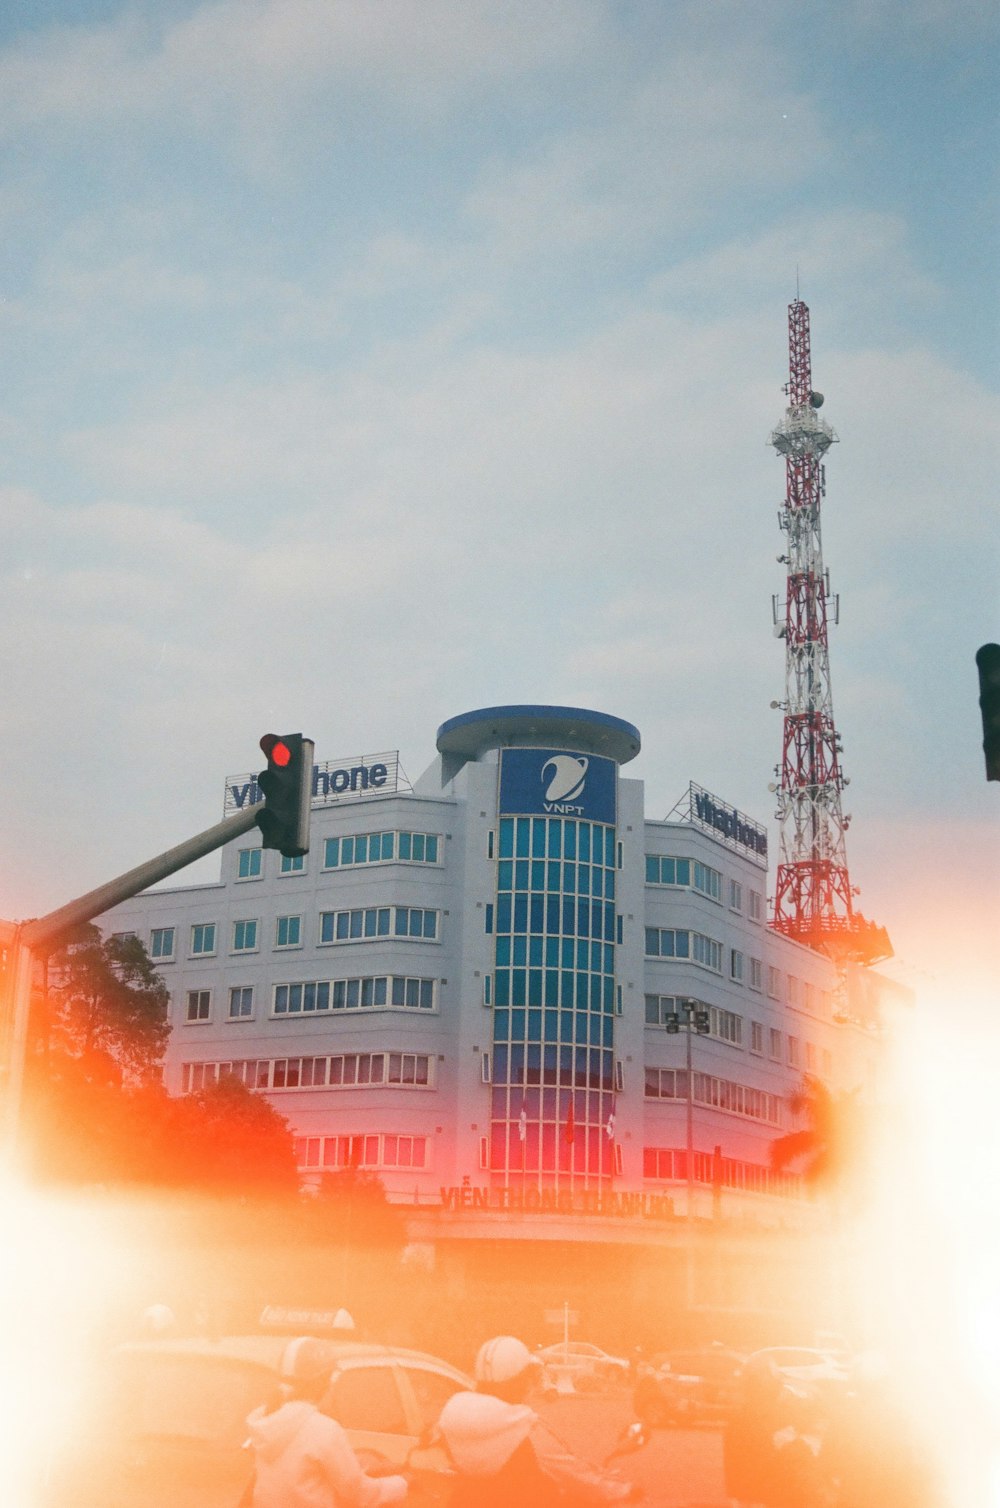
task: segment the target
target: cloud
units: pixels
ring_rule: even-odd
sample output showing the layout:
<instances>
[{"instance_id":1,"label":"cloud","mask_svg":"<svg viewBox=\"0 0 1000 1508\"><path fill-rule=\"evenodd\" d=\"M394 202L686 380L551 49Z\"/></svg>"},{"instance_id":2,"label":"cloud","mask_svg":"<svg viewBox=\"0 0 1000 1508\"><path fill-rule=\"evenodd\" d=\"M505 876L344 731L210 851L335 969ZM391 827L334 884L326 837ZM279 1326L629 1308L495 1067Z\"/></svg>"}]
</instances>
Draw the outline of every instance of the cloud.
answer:
<instances>
[{"instance_id":1,"label":"cloud","mask_svg":"<svg viewBox=\"0 0 1000 1508\"><path fill-rule=\"evenodd\" d=\"M182 111L190 128L203 129L222 117L260 126L331 86L351 91L340 107L377 95L382 109L438 115L481 91L544 69L565 69L596 50L607 37L602 7L583 0L551 0L542 11L523 0L509 0L501 9L482 0L397 0L389 7L356 0L216 0L179 19L128 11L101 25L52 27L19 40L0 55L0 131L8 133L46 125L69 126L116 124Z\"/></svg>"}]
</instances>

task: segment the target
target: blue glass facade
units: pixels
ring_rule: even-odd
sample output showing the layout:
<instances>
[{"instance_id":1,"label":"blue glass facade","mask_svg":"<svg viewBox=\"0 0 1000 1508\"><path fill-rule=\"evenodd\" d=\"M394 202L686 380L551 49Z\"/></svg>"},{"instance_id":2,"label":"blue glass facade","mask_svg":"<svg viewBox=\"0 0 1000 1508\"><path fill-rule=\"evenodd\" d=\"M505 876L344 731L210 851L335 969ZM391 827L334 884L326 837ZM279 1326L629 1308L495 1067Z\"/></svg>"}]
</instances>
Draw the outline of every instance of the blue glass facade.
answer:
<instances>
[{"instance_id":1,"label":"blue glass facade","mask_svg":"<svg viewBox=\"0 0 1000 1508\"><path fill-rule=\"evenodd\" d=\"M616 831L614 825L561 816L500 816L497 848L493 999L493 1037L490 1166L498 1182L524 1178L537 1182L597 1186L612 1175L615 1149L610 1133L615 1095L614 1055L616 912Z\"/></svg>"}]
</instances>

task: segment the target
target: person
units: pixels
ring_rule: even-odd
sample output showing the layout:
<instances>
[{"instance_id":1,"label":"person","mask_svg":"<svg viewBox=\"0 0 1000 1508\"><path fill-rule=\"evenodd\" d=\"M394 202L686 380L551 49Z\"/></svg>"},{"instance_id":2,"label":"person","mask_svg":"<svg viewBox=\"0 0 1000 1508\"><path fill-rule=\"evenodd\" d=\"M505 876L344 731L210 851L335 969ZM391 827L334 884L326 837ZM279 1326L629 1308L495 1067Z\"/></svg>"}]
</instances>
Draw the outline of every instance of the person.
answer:
<instances>
[{"instance_id":1,"label":"person","mask_svg":"<svg viewBox=\"0 0 1000 1508\"><path fill-rule=\"evenodd\" d=\"M557 1505L593 1505L625 1500L633 1495L631 1485L580 1462L540 1429L539 1416L524 1401L538 1379L538 1364L522 1341L506 1334L483 1343L473 1364L477 1390L453 1393L441 1411L438 1428L456 1472L451 1508L553 1508Z\"/></svg>"},{"instance_id":2,"label":"person","mask_svg":"<svg viewBox=\"0 0 1000 1508\"><path fill-rule=\"evenodd\" d=\"M906 1412L887 1359L881 1352L863 1351L855 1358L844 1394L829 1423L820 1458L839 1508L932 1508L941 1501L940 1486L927 1441L920 1439L916 1421Z\"/></svg>"},{"instance_id":3,"label":"person","mask_svg":"<svg viewBox=\"0 0 1000 1508\"><path fill-rule=\"evenodd\" d=\"M821 1393L786 1380L769 1355L750 1356L739 1375L736 1401L723 1429L723 1465L726 1490L733 1508L751 1504L753 1508L823 1508L830 1500L819 1462L825 1414Z\"/></svg>"},{"instance_id":4,"label":"person","mask_svg":"<svg viewBox=\"0 0 1000 1508\"><path fill-rule=\"evenodd\" d=\"M274 1403L254 1409L247 1421L256 1470L248 1502L255 1508L370 1508L402 1501L407 1495L407 1479L401 1475L374 1477L364 1472L340 1423L320 1411L319 1402L328 1387L335 1357L327 1343L310 1337L299 1337L289 1342L282 1357L280 1394Z\"/></svg>"}]
</instances>

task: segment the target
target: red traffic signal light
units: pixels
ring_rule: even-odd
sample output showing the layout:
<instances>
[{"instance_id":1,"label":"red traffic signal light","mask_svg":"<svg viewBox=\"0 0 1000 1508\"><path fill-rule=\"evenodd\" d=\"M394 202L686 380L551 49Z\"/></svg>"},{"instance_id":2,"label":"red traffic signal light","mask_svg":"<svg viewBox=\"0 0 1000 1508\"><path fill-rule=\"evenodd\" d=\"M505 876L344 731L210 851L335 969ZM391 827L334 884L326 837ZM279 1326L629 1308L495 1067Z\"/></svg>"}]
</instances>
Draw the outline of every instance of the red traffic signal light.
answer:
<instances>
[{"instance_id":1,"label":"red traffic signal light","mask_svg":"<svg viewBox=\"0 0 1000 1508\"><path fill-rule=\"evenodd\" d=\"M284 740L273 734L263 735L260 741L260 747L271 764L283 768L289 765L293 757L292 751Z\"/></svg>"},{"instance_id":2,"label":"red traffic signal light","mask_svg":"<svg viewBox=\"0 0 1000 1508\"><path fill-rule=\"evenodd\" d=\"M282 735L267 734L260 739L260 746L268 761L267 768L258 774L258 783L265 797L263 808L255 816L262 834L262 846L278 850L284 857L298 857L308 853L312 790L312 779L314 743L300 734Z\"/></svg>"}]
</instances>

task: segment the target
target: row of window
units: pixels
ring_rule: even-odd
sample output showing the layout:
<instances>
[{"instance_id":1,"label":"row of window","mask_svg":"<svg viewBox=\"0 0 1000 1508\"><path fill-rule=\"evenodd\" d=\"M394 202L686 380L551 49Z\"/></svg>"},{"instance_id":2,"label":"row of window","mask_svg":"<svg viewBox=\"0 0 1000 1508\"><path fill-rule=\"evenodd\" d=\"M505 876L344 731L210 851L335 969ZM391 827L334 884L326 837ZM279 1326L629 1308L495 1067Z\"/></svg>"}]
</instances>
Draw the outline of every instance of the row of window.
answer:
<instances>
[{"instance_id":1,"label":"row of window","mask_svg":"<svg viewBox=\"0 0 1000 1508\"><path fill-rule=\"evenodd\" d=\"M618 936L614 902L560 895L543 895L499 892L496 904L496 933L503 934L563 935L574 938L594 938L613 944Z\"/></svg>"},{"instance_id":2,"label":"row of window","mask_svg":"<svg viewBox=\"0 0 1000 1508\"><path fill-rule=\"evenodd\" d=\"M645 956L651 958L675 958L695 962L717 973L722 973L723 957L723 948L721 943L700 933L686 929L645 927Z\"/></svg>"},{"instance_id":3,"label":"row of window","mask_svg":"<svg viewBox=\"0 0 1000 1508\"><path fill-rule=\"evenodd\" d=\"M427 1137L390 1133L366 1133L325 1137L295 1138L294 1147L297 1166L303 1170L335 1170L353 1167L374 1168L401 1168L424 1169L429 1165Z\"/></svg>"},{"instance_id":4,"label":"row of window","mask_svg":"<svg viewBox=\"0 0 1000 1508\"><path fill-rule=\"evenodd\" d=\"M645 998L645 1021L647 1025L674 1029L676 1025L685 1026L688 1007L697 1007L707 1018L709 1035L738 1047L744 1044L743 1018L739 1014L684 997L648 994ZM762 1022L751 1020L749 1052L761 1056L768 1055L772 1060L811 1072L822 1070L824 1078L832 1074L832 1056L828 1048L819 1048L812 1042L793 1035L785 1035L776 1027L766 1028Z\"/></svg>"},{"instance_id":5,"label":"row of window","mask_svg":"<svg viewBox=\"0 0 1000 1508\"><path fill-rule=\"evenodd\" d=\"M615 982L611 974L537 969L498 969L495 974L494 1003L497 1007L539 1007L587 1010L612 1014L615 1006Z\"/></svg>"},{"instance_id":6,"label":"row of window","mask_svg":"<svg viewBox=\"0 0 1000 1508\"><path fill-rule=\"evenodd\" d=\"M499 892L580 895L613 900L615 895L615 871L600 866L564 860L501 860L497 867L497 887Z\"/></svg>"},{"instance_id":7,"label":"row of window","mask_svg":"<svg viewBox=\"0 0 1000 1508\"><path fill-rule=\"evenodd\" d=\"M645 859L645 877L647 885L665 887L694 889L721 904L725 890L730 909L740 914L746 913L751 921L762 922L764 918L764 906L762 892L748 888L746 892L744 909L744 885L730 876L727 883L721 872L697 860L664 855L646 854Z\"/></svg>"},{"instance_id":8,"label":"row of window","mask_svg":"<svg viewBox=\"0 0 1000 1508\"><path fill-rule=\"evenodd\" d=\"M614 868L616 863L616 844L614 827L567 818L523 817L503 817L499 825L499 859L563 859Z\"/></svg>"},{"instance_id":9,"label":"row of window","mask_svg":"<svg viewBox=\"0 0 1000 1508\"><path fill-rule=\"evenodd\" d=\"M775 1172L768 1166L696 1151L692 1155L692 1178L697 1183L744 1191L788 1197L802 1192L802 1179L798 1176ZM667 1181L687 1181L687 1154L685 1148L643 1147L643 1178Z\"/></svg>"},{"instance_id":10,"label":"row of window","mask_svg":"<svg viewBox=\"0 0 1000 1508\"><path fill-rule=\"evenodd\" d=\"M781 1098L757 1088L696 1071L691 1076L691 1097L695 1102L725 1110L777 1126L781 1124ZM647 1067L645 1071L644 1094L646 1099L687 1100L689 1087L687 1070Z\"/></svg>"},{"instance_id":11,"label":"row of window","mask_svg":"<svg viewBox=\"0 0 1000 1508\"><path fill-rule=\"evenodd\" d=\"M685 1028L689 1014L693 1025L698 1026L694 1018L700 1014L707 1026L707 1034L721 1040L738 1046L742 1044L742 1018L736 1013L687 997L647 994L645 998L645 1024L652 1026L661 1026L669 1030Z\"/></svg>"},{"instance_id":12,"label":"row of window","mask_svg":"<svg viewBox=\"0 0 1000 1508\"><path fill-rule=\"evenodd\" d=\"M410 1009L433 1010L435 1006L435 979L408 976L382 975L273 985L272 1012L275 1017L319 1012L379 1009ZM254 988L251 984L230 987L228 998L228 1019L232 1021L254 1019ZM186 996L185 1019L188 1023L204 1023L211 1020L213 991L208 987L188 991Z\"/></svg>"},{"instance_id":13,"label":"row of window","mask_svg":"<svg viewBox=\"0 0 1000 1508\"><path fill-rule=\"evenodd\" d=\"M325 839L322 866L324 870L395 861L409 863L437 865L439 861L441 835L398 830L364 833ZM263 873L263 850L259 846L239 850L237 857L237 879L242 880L259 879ZM286 858L282 856L279 869L281 875L305 872L305 857Z\"/></svg>"},{"instance_id":14,"label":"row of window","mask_svg":"<svg viewBox=\"0 0 1000 1508\"><path fill-rule=\"evenodd\" d=\"M278 1090L298 1088L409 1087L429 1088L432 1083L432 1059L429 1055L404 1052L375 1052L272 1059L248 1059L217 1062L184 1062L181 1067L182 1093L194 1092L229 1076L255 1090Z\"/></svg>"},{"instance_id":15,"label":"row of window","mask_svg":"<svg viewBox=\"0 0 1000 1508\"><path fill-rule=\"evenodd\" d=\"M618 1143L607 1136L604 1126L574 1124L571 1135L567 1135L567 1126L554 1122L529 1122L525 1128L517 1122L502 1121L491 1124L490 1136L481 1140L481 1165L495 1171L509 1171L546 1174L571 1173L600 1181L623 1172L622 1150Z\"/></svg>"},{"instance_id":16,"label":"row of window","mask_svg":"<svg viewBox=\"0 0 1000 1508\"><path fill-rule=\"evenodd\" d=\"M436 941L439 934L439 911L425 908L396 906L325 912L319 914L319 942L324 945L383 937L402 937ZM230 950L233 954L259 952L261 932L260 918L244 918L232 922ZM304 942L303 917L299 914L276 917L273 946L277 949L299 948ZM189 956L199 958L214 956L218 950L218 928L215 922L203 922L191 926ZM175 958L177 928L171 926L151 929L150 956L154 961L165 962Z\"/></svg>"}]
</instances>

